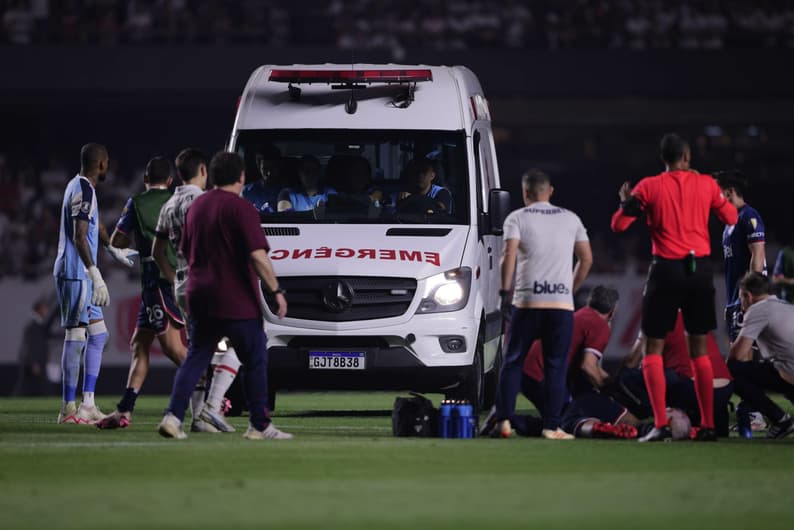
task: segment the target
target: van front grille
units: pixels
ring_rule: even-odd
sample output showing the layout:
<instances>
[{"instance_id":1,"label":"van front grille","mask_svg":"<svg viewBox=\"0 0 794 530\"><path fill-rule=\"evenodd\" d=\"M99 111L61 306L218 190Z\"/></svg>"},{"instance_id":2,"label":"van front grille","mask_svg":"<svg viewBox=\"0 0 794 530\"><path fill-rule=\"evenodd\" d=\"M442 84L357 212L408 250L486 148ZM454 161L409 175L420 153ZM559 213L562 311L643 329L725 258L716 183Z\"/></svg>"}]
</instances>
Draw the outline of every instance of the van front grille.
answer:
<instances>
[{"instance_id":1,"label":"van front grille","mask_svg":"<svg viewBox=\"0 0 794 530\"><path fill-rule=\"evenodd\" d=\"M358 277L323 276L325 277L279 277L280 286L285 289L288 306L287 317L299 319L338 322L379 319L400 316L406 312L412 301L416 291L416 280L408 278ZM265 296L271 311L276 311L275 300L271 297Z\"/></svg>"}]
</instances>

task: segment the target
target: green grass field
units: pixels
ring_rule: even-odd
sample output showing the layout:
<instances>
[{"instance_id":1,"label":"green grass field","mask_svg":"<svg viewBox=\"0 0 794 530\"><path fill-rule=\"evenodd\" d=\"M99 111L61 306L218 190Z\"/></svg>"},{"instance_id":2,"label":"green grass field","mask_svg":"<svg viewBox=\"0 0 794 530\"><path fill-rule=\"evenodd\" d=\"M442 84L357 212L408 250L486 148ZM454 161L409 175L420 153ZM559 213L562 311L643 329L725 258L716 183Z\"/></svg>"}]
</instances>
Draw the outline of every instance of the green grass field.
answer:
<instances>
[{"instance_id":1,"label":"green grass field","mask_svg":"<svg viewBox=\"0 0 794 530\"><path fill-rule=\"evenodd\" d=\"M141 397L131 428L124 431L99 431L89 426L55 425L58 399L0 399L0 528L93 529L185 529L292 528L323 529L594 528L671 529L686 528L791 528L794 524L794 438L778 441L729 439L713 444L682 442L663 444L581 440L560 443L533 439L490 440L393 439L388 415L395 394L291 394L280 394L276 425L297 435L295 441L251 442L242 439L240 433L191 435L187 441L165 440L154 432L167 398ZM374 414L349 413L331 417L304 412L317 410L380 411ZM110 412L114 400L107 398L98 403ZM233 423L242 431L247 420L234 417Z\"/></svg>"}]
</instances>

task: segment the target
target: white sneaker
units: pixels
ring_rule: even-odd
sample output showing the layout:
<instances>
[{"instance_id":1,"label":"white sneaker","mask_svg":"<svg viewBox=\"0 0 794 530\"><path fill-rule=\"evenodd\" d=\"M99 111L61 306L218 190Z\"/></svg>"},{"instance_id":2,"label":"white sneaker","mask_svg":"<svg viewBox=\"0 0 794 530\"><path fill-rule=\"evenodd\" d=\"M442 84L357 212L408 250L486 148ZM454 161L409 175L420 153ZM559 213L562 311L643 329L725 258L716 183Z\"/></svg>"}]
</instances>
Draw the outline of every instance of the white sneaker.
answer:
<instances>
[{"instance_id":1,"label":"white sneaker","mask_svg":"<svg viewBox=\"0 0 794 530\"><path fill-rule=\"evenodd\" d=\"M267 439L284 440L291 439L294 437L292 434L281 431L275 427L271 422L264 431L257 430L250 423L247 431L243 434L243 438L250 440L263 440Z\"/></svg>"},{"instance_id":2,"label":"white sneaker","mask_svg":"<svg viewBox=\"0 0 794 530\"><path fill-rule=\"evenodd\" d=\"M764 418L764 416L759 412L755 411L750 413L750 425L753 432L765 431L768 427L767 423Z\"/></svg>"},{"instance_id":3,"label":"white sneaker","mask_svg":"<svg viewBox=\"0 0 794 530\"><path fill-rule=\"evenodd\" d=\"M158 431L160 435L167 438L182 439L186 439L187 435L182 428L182 422L175 416L169 412L163 418L158 427Z\"/></svg>"},{"instance_id":4,"label":"white sneaker","mask_svg":"<svg viewBox=\"0 0 794 530\"><path fill-rule=\"evenodd\" d=\"M559 428L553 430L547 429L543 429L541 434L543 438L551 440L571 440L575 439L575 437Z\"/></svg>"},{"instance_id":5,"label":"white sneaker","mask_svg":"<svg viewBox=\"0 0 794 530\"><path fill-rule=\"evenodd\" d=\"M192 421L190 430L193 432L216 433L221 432L211 424L199 418Z\"/></svg>"},{"instance_id":6,"label":"white sneaker","mask_svg":"<svg viewBox=\"0 0 794 530\"><path fill-rule=\"evenodd\" d=\"M69 423L78 424L80 423L77 417L77 407L74 401L72 401L67 403L63 403L57 419L57 424L64 424Z\"/></svg>"},{"instance_id":7,"label":"white sneaker","mask_svg":"<svg viewBox=\"0 0 794 530\"><path fill-rule=\"evenodd\" d=\"M199 415L199 419L215 427L218 431L225 432L234 432L237 430L226 421L222 413L214 411L208 404L205 404Z\"/></svg>"},{"instance_id":8,"label":"white sneaker","mask_svg":"<svg viewBox=\"0 0 794 530\"><path fill-rule=\"evenodd\" d=\"M88 424L92 425L103 419L105 415L100 410L97 406L89 406L82 402L77 411L77 422L81 424Z\"/></svg>"}]
</instances>

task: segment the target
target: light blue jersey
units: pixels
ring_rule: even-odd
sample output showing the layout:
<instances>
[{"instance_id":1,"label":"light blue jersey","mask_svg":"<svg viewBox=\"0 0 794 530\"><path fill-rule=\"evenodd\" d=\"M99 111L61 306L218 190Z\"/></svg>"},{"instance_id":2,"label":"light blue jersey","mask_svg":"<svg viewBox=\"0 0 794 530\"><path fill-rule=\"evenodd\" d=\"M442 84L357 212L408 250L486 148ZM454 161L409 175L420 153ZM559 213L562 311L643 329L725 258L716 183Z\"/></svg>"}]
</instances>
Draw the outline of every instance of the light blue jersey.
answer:
<instances>
[{"instance_id":1,"label":"light blue jersey","mask_svg":"<svg viewBox=\"0 0 794 530\"><path fill-rule=\"evenodd\" d=\"M77 220L83 220L89 223L87 238L93 261L96 263L99 238L98 227L98 206L94 188L89 180L80 174L69 181L65 191L61 211L58 250L52 274L57 278L72 280L82 280L87 278L87 270L80 257L74 243L75 227Z\"/></svg>"}]
</instances>

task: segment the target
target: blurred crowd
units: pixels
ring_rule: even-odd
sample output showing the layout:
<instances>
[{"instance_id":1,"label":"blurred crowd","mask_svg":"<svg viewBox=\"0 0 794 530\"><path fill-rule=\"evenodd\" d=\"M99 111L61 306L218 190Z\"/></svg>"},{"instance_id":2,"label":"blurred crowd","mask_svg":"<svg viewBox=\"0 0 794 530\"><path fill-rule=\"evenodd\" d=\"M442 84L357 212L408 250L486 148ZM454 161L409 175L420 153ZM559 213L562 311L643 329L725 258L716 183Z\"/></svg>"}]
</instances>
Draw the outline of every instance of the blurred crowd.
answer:
<instances>
[{"instance_id":1,"label":"blurred crowd","mask_svg":"<svg viewBox=\"0 0 794 530\"><path fill-rule=\"evenodd\" d=\"M52 268L57 249L59 233L59 218L65 185L77 169L68 169L74 164L67 164L56 155L42 164L37 164L25 157L13 158L0 152L0 247L4 250L0 255L0 279L10 276L33 280L52 274ZM118 164L113 162L107 179L110 185L100 186L98 193L101 220L111 231L128 197L142 186L140 177L144 169L134 169L120 176ZM109 265L114 262L100 255L102 262Z\"/></svg>"},{"instance_id":2,"label":"blurred crowd","mask_svg":"<svg viewBox=\"0 0 794 530\"><path fill-rule=\"evenodd\" d=\"M20 45L38 43L165 44L196 43L256 43L277 46L336 46L343 49L390 49L397 58L405 48L424 47L446 50L478 48L579 49L653 49L794 48L794 0L725 1L707 0L405 0L399 3L380 0L303 0L299 2L269 0L0 0L0 41Z\"/></svg>"}]
</instances>

